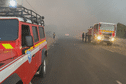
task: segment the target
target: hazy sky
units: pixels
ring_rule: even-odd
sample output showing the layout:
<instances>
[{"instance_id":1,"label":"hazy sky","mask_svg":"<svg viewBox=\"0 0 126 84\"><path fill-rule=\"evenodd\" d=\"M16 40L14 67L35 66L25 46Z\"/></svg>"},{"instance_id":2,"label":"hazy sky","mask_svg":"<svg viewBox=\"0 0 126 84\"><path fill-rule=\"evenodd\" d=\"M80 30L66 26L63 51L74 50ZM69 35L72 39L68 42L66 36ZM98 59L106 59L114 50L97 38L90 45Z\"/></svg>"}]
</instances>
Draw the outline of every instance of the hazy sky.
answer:
<instances>
[{"instance_id":1,"label":"hazy sky","mask_svg":"<svg viewBox=\"0 0 126 84\"><path fill-rule=\"evenodd\" d=\"M31 8L33 7L36 11L38 13L41 15L45 16L45 21L46 25L56 25L57 27L58 28L62 30L62 29L73 30L87 30L88 27L93 25L94 23L103 22L107 22L118 23L118 22L122 23L126 25L126 10L125 12L126 7L125 2L126 4L126 0L27 0L31 5L33 6L31 7L26 1L26 0L24 0L23 1L23 5L28 8L33 9ZM18 0L18 1L20 4L22 0Z\"/></svg>"}]
</instances>

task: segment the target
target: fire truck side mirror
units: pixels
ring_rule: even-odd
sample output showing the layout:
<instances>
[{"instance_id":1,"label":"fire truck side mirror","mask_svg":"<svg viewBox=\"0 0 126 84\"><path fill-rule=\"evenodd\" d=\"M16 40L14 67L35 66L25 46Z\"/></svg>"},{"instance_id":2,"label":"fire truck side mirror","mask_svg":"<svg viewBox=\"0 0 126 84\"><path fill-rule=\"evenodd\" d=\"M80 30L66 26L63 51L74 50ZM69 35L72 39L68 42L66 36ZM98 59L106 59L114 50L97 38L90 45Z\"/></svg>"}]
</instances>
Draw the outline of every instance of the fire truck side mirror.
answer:
<instances>
[{"instance_id":1,"label":"fire truck side mirror","mask_svg":"<svg viewBox=\"0 0 126 84\"><path fill-rule=\"evenodd\" d=\"M26 46L29 47L33 46L33 40L32 36L26 36L25 38L26 42Z\"/></svg>"}]
</instances>

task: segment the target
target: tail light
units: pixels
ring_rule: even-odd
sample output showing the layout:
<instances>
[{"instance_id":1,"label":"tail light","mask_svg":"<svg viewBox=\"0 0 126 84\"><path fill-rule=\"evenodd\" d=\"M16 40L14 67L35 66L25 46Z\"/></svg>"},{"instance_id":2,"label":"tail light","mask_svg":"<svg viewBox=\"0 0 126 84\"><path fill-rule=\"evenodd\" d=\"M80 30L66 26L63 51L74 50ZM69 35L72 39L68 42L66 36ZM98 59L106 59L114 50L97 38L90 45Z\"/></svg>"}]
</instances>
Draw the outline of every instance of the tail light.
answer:
<instances>
[{"instance_id":1,"label":"tail light","mask_svg":"<svg viewBox=\"0 0 126 84\"><path fill-rule=\"evenodd\" d=\"M99 35L102 35L102 33L100 29L99 31Z\"/></svg>"},{"instance_id":2,"label":"tail light","mask_svg":"<svg viewBox=\"0 0 126 84\"><path fill-rule=\"evenodd\" d=\"M115 37L115 31L112 33L112 37Z\"/></svg>"}]
</instances>

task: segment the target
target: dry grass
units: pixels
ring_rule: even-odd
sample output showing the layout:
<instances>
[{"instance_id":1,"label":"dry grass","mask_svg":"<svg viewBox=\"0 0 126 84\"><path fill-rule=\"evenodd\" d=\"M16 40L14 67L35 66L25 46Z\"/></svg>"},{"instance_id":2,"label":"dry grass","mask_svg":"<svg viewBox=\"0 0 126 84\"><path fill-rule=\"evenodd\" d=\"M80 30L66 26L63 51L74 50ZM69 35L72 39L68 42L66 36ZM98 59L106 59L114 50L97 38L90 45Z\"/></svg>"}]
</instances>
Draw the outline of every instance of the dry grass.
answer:
<instances>
[{"instance_id":1,"label":"dry grass","mask_svg":"<svg viewBox=\"0 0 126 84\"><path fill-rule=\"evenodd\" d=\"M105 43L101 45L94 45L96 46L104 49L112 52L116 52L121 54L126 55L126 39L116 38L116 39L113 45L111 46L107 46L107 44ZM82 39L80 35L76 36L75 38L80 40L81 42L81 38Z\"/></svg>"},{"instance_id":2,"label":"dry grass","mask_svg":"<svg viewBox=\"0 0 126 84\"><path fill-rule=\"evenodd\" d=\"M48 49L51 47L49 46L53 44L55 40L51 37L50 36L46 36L47 44L47 49Z\"/></svg>"},{"instance_id":3,"label":"dry grass","mask_svg":"<svg viewBox=\"0 0 126 84\"><path fill-rule=\"evenodd\" d=\"M103 48L110 51L119 53L125 55L126 55L126 39L116 38L116 40L112 46L100 46Z\"/></svg>"}]
</instances>

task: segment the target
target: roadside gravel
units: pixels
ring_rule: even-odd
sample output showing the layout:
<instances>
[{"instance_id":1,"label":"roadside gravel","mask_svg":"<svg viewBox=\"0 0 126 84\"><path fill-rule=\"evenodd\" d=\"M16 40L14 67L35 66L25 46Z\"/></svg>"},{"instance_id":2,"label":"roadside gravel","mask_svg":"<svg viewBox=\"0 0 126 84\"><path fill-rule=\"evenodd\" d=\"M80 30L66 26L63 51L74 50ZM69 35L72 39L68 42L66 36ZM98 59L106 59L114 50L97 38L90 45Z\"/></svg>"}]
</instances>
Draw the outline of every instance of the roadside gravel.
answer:
<instances>
[{"instance_id":1,"label":"roadside gravel","mask_svg":"<svg viewBox=\"0 0 126 84\"><path fill-rule=\"evenodd\" d=\"M107 46L107 44L105 43L97 45L93 45L92 43L92 45L99 48L102 48L109 51L114 52L121 54L126 55L126 39L118 38L116 38L116 39L112 46ZM75 38L80 40L81 42L81 37L80 36L76 36Z\"/></svg>"},{"instance_id":2,"label":"roadside gravel","mask_svg":"<svg viewBox=\"0 0 126 84\"><path fill-rule=\"evenodd\" d=\"M51 46L55 41L52 37L48 36L46 36L47 44L47 48L48 50L50 48L50 44Z\"/></svg>"}]
</instances>

